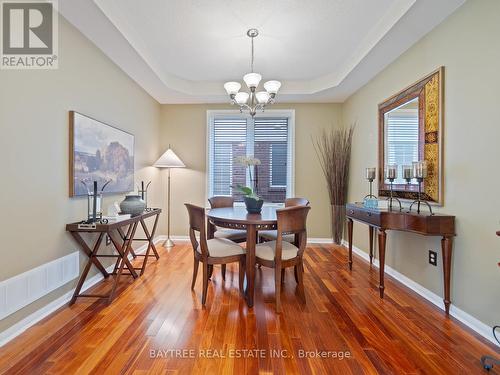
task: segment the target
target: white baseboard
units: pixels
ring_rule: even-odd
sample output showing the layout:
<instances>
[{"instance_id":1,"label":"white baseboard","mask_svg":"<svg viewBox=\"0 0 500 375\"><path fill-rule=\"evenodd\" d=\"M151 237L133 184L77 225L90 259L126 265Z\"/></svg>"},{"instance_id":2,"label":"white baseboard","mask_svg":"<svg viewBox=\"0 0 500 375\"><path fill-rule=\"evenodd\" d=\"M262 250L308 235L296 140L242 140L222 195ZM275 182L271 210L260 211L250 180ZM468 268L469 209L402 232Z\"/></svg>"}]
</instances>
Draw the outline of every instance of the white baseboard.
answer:
<instances>
[{"instance_id":1,"label":"white baseboard","mask_svg":"<svg viewBox=\"0 0 500 375\"><path fill-rule=\"evenodd\" d=\"M190 239L189 236L183 235L171 235L170 237L172 241L186 242L191 240ZM166 240L167 236L161 236L165 238L163 239Z\"/></svg>"},{"instance_id":2,"label":"white baseboard","mask_svg":"<svg viewBox=\"0 0 500 375\"><path fill-rule=\"evenodd\" d=\"M439 308L444 311L444 307L443 298L407 277L388 265L385 265L384 272L398 281L432 303ZM499 346L492 333L492 328L466 312L451 304L450 307L450 315L452 316L494 344ZM354 246L352 247L353 253L354 253L362 258L369 263L369 254ZM379 266L379 260L374 258L373 261L373 265L378 268ZM349 243L343 239L343 246L348 247Z\"/></svg>"},{"instance_id":3,"label":"white baseboard","mask_svg":"<svg viewBox=\"0 0 500 375\"><path fill-rule=\"evenodd\" d=\"M70 291L39 309L0 333L0 347L1 347L19 335L38 322L69 302L71 299L75 289ZM103 279L102 273L99 273L86 280L82 287L82 292L93 286ZM147 244L144 244L135 250L135 254L141 254L145 252L147 248ZM166 239L166 236L157 236L154 241L155 244ZM105 269L109 272L113 272L114 265L111 265Z\"/></svg>"},{"instance_id":4,"label":"white baseboard","mask_svg":"<svg viewBox=\"0 0 500 375\"><path fill-rule=\"evenodd\" d=\"M312 238L307 238L307 243L314 244L333 244L333 239L331 238L318 238L310 237Z\"/></svg>"}]
</instances>

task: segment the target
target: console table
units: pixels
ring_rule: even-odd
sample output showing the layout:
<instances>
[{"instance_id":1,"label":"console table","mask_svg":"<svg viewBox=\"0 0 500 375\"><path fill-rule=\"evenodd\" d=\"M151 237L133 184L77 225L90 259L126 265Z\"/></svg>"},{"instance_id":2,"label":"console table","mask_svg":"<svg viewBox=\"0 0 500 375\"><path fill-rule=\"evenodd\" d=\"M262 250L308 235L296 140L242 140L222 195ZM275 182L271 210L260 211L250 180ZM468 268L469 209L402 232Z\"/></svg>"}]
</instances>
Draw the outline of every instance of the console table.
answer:
<instances>
[{"instance_id":1,"label":"console table","mask_svg":"<svg viewBox=\"0 0 500 375\"><path fill-rule=\"evenodd\" d=\"M141 270L140 275L143 275L151 249L158 260L159 257L153 242L161 209L151 209L151 210L124 220L112 221L106 224L96 223L91 227L82 227L77 223L71 223L66 225L66 229L80 246L82 251L87 255L89 259L78 282L71 300L69 304L73 305L77 297L86 297L107 298L109 304L114 298L119 279L126 267L129 273L134 279L138 277L136 270ZM93 263L106 279L111 275L116 275L110 293L106 295L94 294L80 294L81 289L86 278ZM128 254L134 254L131 245L133 241L147 241L148 245L141 268L134 268L128 258ZM98 254L103 238L107 234L118 254ZM98 258L117 258L113 272L109 273L101 263ZM81 233L98 233L97 238L92 248L88 245L82 237ZM135 239L136 230L139 224L141 225L146 237L145 239ZM154 224L150 233L147 227L144 219L155 216Z\"/></svg>"},{"instance_id":2,"label":"console table","mask_svg":"<svg viewBox=\"0 0 500 375\"><path fill-rule=\"evenodd\" d=\"M369 249L371 263L373 256L373 240L374 230L378 229L379 257L379 287L380 297L383 298L384 294L384 276L386 245L386 230L393 230L411 232L427 236L442 236L441 245L443 264L444 290L444 302L446 314L449 314L450 300L450 284L453 238L455 235L455 217L449 215L421 213L383 209L374 209L366 208L360 203L350 203L346 205L346 212L348 228L349 254L349 267L352 271L352 254L353 220L369 225L370 244Z\"/></svg>"}]
</instances>

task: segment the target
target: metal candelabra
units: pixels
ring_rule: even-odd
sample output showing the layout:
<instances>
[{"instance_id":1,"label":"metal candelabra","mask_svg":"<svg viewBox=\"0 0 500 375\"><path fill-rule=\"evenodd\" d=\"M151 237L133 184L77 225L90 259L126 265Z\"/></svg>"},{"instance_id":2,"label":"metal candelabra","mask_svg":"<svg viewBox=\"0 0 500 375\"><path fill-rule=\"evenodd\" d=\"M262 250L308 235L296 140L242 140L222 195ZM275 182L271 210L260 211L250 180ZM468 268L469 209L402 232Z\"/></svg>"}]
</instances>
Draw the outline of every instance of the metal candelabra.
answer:
<instances>
[{"instance_id":1,"label":"metal candelabra","mask_svg":"<svg viewBox=\"0 0 500 375\"><path fill-rule=\"evenodd\" d=\"M365 199L368 198L376 198L374 199L378 198L376 196L372 194L372 189L373 179L370 178L368 179L369 183L369 194L364 197Z\"/></svg>"},{"instance_id":2,"label":"metal candelabra","mask_svg":"<svg viewBox=\"0 0 500 375\"><path fill-rule=\"evenodd\" d=\"M394 200L398 202L400 211L402 210L402 206L401 202L397 197L393 197L393 183L395 179L393 178L388 178L388 179L390 183L390 195L388 199L389 201L389 210L393 211L392 210L393 204L392 206L393 200Z\"/></svg>"}]
</instances>

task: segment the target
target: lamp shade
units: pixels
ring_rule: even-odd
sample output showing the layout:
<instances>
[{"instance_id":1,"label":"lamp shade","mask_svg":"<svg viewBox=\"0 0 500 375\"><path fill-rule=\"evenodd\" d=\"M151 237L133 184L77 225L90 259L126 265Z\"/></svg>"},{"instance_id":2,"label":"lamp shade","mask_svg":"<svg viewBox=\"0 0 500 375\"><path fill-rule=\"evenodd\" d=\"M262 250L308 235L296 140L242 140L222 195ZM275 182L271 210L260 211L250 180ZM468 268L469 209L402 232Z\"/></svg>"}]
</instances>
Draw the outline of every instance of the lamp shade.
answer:
<instances>
[{"instance_id":1,"label":"lamp shade","mask_svg":"<svg viewBox=\"0 0 500 375\"><path fill-rule=\"evenodd\" d=\"M185 165L177 155L175 154L173 150L169 148L170 149L167 149L153 165L154 167L161 168L183 168L186 166Z\"/></svg>"},{"instance_id":2,"label":"lamp shade","mask_svg":"<svg viewBox=\"0 0 500 375\"><path fill-rule=\"evenodd\" d=\"M227 91L228 95L236 95L240 89L241 88L241 84L237 82L226 82L224 85L225 90Z\"/></svg>"},{"instance_id":3,"label":"lamp shade","mask_svg":"<svg viewBox=\"0 0 500 375\"><path fill-rule=\"evenodd\" d=\"M235 101L239 104L243 104L247 103L247 102L249 98L249 94L245 92L238 92L235 97Z\"/></svg>"},{"instance_id":4,"label":"lamp shade","mask_svg":"<svg viewBox=\"0 0 500 375\"><path fill-rule=\"evenodd\" d=\"M258 103L263 104L267 103L269 99L270 95L267 91L261 91L256 93L256 96Z\"/></svg>"},{"instance_id":5,"label":"lamp shade","mask_svg":"<svg viewBox=\"0 0 500 375\"><path fill-rule=\"evenodd\" d=\"M281 87L281 83L280 82L275 80L271 80L264 83L264 87L267 92L271 94L276 94L280 88Z\"/></svg>"},{"instance_id":6,"label":"lamp shade","mask_svg":"<svg viewBox=\"0 0 500 375\"><path fill-rule=\"evenodd\" d=\"M259 84L262 78L262 77L260 74L251 72L245 75L244 75L243 79L249 88L256 88Z\"/></svg>"}]
</instances>

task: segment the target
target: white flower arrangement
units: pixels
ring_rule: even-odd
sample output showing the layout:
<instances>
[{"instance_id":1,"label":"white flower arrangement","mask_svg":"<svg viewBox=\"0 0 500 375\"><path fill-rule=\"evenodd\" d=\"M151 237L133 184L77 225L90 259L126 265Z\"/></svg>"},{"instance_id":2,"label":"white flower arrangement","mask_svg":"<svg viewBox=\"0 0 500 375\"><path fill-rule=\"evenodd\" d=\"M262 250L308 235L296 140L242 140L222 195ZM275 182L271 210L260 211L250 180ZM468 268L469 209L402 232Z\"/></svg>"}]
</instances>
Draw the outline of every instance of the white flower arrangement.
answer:
<instances>
[{"instance_id":1,"label":"white flower arrangement","mask_svg":"<svg viewBox=\"0 0 500 375\"><path fill-rule=\"evenodd\" d=\"M243 156L238 156L233 160L238 164L247 167L255 166L257 165L261 165L261 163L260 159L251 156L247 156L241 155Z\"/></svg>"},{"instance_id":2,"label":"white flower arrangement","mask_svg":"<svg viewBox=\"0 0 500 375\"><path fill-rule=\"evenodd\" d=\"M252 177L252 167L257 167L255 166L261 165L261 160L252 156L247 156L243 155L235 158L234 162L247 168L252 186L254 183ZM246 197L255 199L256 200L260 200L260 197L256 193L254 188L245 186L239 184L232 187L236 190L244 194Z\"/></svg>"}]
</instances>

